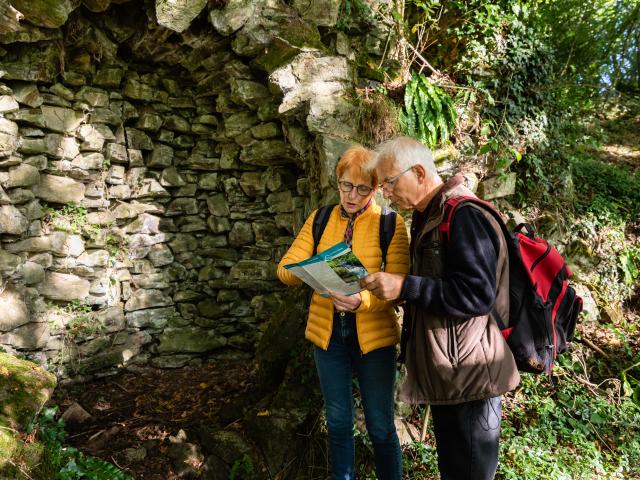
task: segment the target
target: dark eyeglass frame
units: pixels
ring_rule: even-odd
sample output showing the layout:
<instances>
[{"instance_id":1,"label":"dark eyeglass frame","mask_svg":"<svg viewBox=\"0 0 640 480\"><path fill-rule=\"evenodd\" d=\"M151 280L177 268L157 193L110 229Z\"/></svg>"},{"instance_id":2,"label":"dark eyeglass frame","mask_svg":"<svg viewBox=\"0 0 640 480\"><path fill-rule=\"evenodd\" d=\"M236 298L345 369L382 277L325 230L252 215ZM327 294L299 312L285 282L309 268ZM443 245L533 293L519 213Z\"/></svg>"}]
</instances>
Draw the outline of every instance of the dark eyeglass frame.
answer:
<instances>
[{"instance_id":1,"label":"dark eyeglass frame","mask_svg":"<svg viewBox=\"0 0 640 480\"><path fill-rule=\"evenodd\" d=\"M358 185L355 185L350 182L338 181L338 186L340 190L344 193L350 193L355 187L357 194L364 197L368 195L372 192L374 188L370 186L362 184Z\"/></svg>"},{"instance_id":2,"label":"dark eyeglass frame","mask_svg":"<svg viewBox=\"0 0 640 480\"><path fill-rule=\"evenodd\" d=\"M411 170L416 165L413 165L396 175L387 179L384 180L377 186L381 189L393 190L394 187L397 180L403 175Z\"/></svg>"}]
</instances>

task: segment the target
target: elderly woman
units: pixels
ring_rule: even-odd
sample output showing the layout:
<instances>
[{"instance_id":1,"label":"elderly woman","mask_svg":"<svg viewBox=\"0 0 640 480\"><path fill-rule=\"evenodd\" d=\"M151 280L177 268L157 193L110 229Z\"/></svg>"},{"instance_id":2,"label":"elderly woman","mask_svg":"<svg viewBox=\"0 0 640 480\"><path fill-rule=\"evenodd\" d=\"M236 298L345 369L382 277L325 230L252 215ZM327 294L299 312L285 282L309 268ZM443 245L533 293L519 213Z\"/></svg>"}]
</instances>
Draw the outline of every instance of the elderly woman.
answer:
<instances>
[{"instance_id":1,"label":"elderly woman","mask_svg":"<svg viewBox=\"0 0 640 480\"><path fill-rule=\"evenodd\" d=\"M402 479L401 451L394 423L395 347L399 339L399 330L392 302L383 301L365 290L347 297L333 291L328 299L314 292L311 302L305 335L314 345L314 356L325 404L331 462L332 478L344 480L355 478L354 455L352 375L357 377L369 436L373 445L376 470L379 479ZM352 147L345 152L337 164L336 174L341 204L334 207L316 249L321 252L342 241L346 242L370 273L381 271L383 262L380 244L379 228L382 211L373 198L378 186L377 173L366 169L374 153L362 147ZM289 249L279 263L277 274L281 281L288 285L296 285L302 282L283 266L303 260L314 254L314 243L312 231L316 210L309 217ZM386 272L406 275L409 269L408 240L403 218L397 214L394 236L389 244L384 268Z\"/></svg>"}]
</instances>

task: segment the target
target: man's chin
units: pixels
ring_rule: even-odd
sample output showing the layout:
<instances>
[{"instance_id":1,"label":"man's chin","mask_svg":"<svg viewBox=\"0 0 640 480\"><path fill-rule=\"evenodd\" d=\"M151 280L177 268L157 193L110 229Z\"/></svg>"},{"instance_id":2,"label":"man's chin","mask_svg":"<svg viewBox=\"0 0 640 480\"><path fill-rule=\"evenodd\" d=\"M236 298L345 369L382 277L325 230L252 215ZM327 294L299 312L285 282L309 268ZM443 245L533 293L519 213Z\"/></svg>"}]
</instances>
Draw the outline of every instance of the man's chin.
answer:
<instances>
[{"instance_id":1,"label":"man's chin","mask_svg":"<svg viewBox=\"0 0 640 480\"><path fill-rule=\"evenodd\" d=\"M391 201L391 206L396 210L409 210L412 209L408 206L400 202L398 203L394 201Z\"/></svg>"}]
</instances>

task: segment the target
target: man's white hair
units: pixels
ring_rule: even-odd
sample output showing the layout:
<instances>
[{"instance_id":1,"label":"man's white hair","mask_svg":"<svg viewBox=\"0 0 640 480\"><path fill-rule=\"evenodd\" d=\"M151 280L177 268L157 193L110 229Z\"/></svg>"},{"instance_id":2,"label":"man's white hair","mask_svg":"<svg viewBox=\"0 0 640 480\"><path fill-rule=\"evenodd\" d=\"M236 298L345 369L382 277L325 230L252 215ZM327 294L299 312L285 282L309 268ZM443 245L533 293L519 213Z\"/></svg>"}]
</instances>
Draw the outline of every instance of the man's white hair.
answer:
<instances>
[{"instance_id":1,"label":"man's white hair","mask_svg":"<svg viewBox=\"0 0 640 480\"><path fill-rule=\"evenodd\" d=\"M433 158L431 150L419 142L409 137L398 137L382 143L376 149L376 154L372 162L371 169L376 168L379 162L386 159L390 159L392 163L398 170L402 171L406 170L415 165L419 164L423 166L428 172L437 177L438 173Z\"/></svg>"}]
</instances>

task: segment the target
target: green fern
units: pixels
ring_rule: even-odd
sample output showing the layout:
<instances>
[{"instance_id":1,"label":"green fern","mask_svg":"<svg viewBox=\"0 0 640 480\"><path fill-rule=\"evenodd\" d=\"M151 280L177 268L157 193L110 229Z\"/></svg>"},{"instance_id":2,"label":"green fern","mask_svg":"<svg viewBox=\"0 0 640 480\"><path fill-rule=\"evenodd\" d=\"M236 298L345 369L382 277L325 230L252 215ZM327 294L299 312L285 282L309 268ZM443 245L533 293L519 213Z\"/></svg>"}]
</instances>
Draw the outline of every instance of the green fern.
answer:
<instances>
[{"instance_id":1,"label":"green fern","mask_svg":"<svg viewBox=\"0 0 640 480\"><path fill-rule=\"evenodd\" d=\"M404 107L400 115L401 128L405 134L420 141L429 147L433 147L439 143L446 141L451 135L455 129L457 121L457 114L452 99L440 88L434 85L423 75L414 72L411 79L405 88Z\"/></svg>"}]
</instances>

